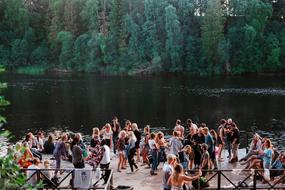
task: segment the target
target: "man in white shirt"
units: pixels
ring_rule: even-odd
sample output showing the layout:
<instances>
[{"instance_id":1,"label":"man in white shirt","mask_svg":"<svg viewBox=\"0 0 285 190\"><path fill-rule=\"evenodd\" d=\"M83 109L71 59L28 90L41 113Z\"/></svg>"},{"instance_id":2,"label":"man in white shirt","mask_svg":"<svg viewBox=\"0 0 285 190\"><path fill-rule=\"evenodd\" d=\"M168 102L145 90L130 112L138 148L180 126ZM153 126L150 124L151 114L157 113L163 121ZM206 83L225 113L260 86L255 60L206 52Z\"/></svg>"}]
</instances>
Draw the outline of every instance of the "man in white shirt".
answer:
<instances>
[{"instance_id":1,"label":"man in white shirt","mask_svg":"<svg viewBox=\"0 0 285 190\"><path fill-rule=\"evenodd\" d=\"M100 162L100 168L103 169L109 169L110 161L111 161L110 154L110 150L109 146L106 145L105 140L102 140L101 145L103 149L103 151L104 151L102 160Z\"/></svg>"}]
</instances>

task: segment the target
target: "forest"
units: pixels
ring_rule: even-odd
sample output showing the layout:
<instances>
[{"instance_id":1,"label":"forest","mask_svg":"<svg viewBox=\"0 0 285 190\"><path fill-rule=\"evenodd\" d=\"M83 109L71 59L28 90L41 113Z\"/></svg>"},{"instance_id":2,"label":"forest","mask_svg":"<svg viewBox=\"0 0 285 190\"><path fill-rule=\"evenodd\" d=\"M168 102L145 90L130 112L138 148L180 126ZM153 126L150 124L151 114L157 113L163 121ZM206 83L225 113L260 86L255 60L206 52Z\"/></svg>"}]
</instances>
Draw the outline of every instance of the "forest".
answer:
<instances>
[{"instance_id":1,"label":"forest","mask_svg":"<svg viewBox=\"0 0 285 190\"><path fill-rule=\"evenodd\" d=\"M165 72L186 73L197 75L237 75L251 73L276 73L285 72L285 0L0 0L0 64L9 70L25 73L40 73L48 71L54 71L91 72L107 74L152 74Z\"/></svg>"}]
</instances>

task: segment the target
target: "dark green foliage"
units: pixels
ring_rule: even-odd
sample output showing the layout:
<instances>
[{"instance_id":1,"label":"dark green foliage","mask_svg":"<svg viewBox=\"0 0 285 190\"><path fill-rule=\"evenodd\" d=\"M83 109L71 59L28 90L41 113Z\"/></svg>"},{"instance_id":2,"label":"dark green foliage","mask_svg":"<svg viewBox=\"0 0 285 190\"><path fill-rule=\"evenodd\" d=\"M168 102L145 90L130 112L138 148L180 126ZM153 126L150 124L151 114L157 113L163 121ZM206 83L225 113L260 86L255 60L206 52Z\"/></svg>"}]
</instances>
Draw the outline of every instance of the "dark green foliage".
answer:
<instances>
[{"instance_id":1,"label":"dark green foliage","mask_svg":"<svg viewBox=\"0 0 285 190\"><path fill-rule=\"evenodd\" d=\"M166 72L187 72L193 74L210 75L235 74L263 72L276 72L283 71L285 67L285 12L283 0L231 0L227 1L213 0L79 0L0 0L0 63L11 69L26 73L41 73L48 69L62 69L88 72L88 71L113 74L128 74Z\"/></svg>"}]
</instances>

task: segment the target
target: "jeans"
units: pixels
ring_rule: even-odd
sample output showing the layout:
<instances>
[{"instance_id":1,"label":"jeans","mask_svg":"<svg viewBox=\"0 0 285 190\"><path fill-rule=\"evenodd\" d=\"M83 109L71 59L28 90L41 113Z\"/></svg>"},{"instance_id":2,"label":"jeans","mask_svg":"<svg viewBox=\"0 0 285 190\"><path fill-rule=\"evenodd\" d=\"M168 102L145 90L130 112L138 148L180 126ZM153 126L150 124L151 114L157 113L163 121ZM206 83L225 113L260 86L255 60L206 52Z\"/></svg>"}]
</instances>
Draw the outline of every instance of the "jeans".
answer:
<instances>
[{"instance_id":1,"label":"jeans","mask_svg":"<svg viewBox=\"0 0 285 190\"><path fill-rule=\"evenodd\" d=\"M151 170L153 171L157 170L158 162L158 151L157 150L153 150L152 148L151 153L152 159L152 163Z\"/></svg>"}]
</instances>

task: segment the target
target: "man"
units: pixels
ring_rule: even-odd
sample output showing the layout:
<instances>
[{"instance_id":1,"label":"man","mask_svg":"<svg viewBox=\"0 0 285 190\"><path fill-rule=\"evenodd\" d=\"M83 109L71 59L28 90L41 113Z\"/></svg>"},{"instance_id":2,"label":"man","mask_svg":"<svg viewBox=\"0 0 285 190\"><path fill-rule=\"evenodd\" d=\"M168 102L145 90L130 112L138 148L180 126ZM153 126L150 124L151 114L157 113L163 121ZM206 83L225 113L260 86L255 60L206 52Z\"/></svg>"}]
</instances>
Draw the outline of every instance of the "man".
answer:
<instances>
[{"instance_id":1,"label":"man","mask_svg":"<svg viewBox=\"0 0 285 190\"><path fill-rule=\"evenodd\" d=\"M189 131L194 130L195 132L196 134L198 130L197 124L196 126L195 122L194 124L191 119L187 119L187 124Z\"/></svg>"},{"instance_id":2,"label":"man","mask_svg":"<svg viewBox=\"0 0 285 190\"><path fill-rule=\"evenodd\" d=\"M112 121L112 125L113 137L113 149L115 155L116 153L116 145L118 138L118 136L121 130L121 127L117 117L115 116Z\"/></svg>"},{"instance_id":3,"label":"man","mask_svg":"<svg viewBox=\"0 0 285 190\"><path fill-rule=\"evenodd\" d=\"M208 147L207 144L203 143L201 146L202 151L202 155L200 169L205 170L211 169L210 168L210 156L208 151ZM202 175L204 178L207 174L207 171L202 171Z\"/></svg>"},{"instance_id":4,"label":"man","mask_svg":"<svg viewBox=\"0 0 285 190\"><path fill-rule=\"evenodd\" d=\"M180 132L180 136L178 137L183 138L184 138L184 128L181 124L181 120L177 119L176 124L174 128L174 131L179 132Z\"/></svg>"},{"instance_id":5,"label":"man","mask_svg":"<svg viewBox=\"0 0 285 190\"><path fill-rule=\"evenodd\" d=\"M173 137L170 139L169 143L170 149L170 153L175 155L178 156L178 154L181 150L183 146L183 145L180 139L179 138L179 133L178 131L174 131L173 133Z\"/></svg>"},{"instance_id":6,"label":"man","mask_svg":"<svg viewBox=\"0 0 285 190\"><path fill-rule=\"evenodd\" d=\"M215 150L213 137L212 136L209 132L209 131L208 127L204 127L203 129L203 133L205 137L205 144L207 144L208 150L209 155L212 162L211 161L210 164L211 166L211 163L213 163L216 169L217 167L217 165L215 161L215 152L214 152Z\"/></svg>"},{"instance_id":7,"label":"man","mask_svg":"<svg viewBox=\"0 0 285 190\"><path fill-rule=\"evenodd\" d=\"M167 157L167 161L164 165L162 170L163 174L162 172L163 181L161 182L163 182L162 186L163 184L163 189L166 190L171 190L171 186L167 183L169 178L172 174L173 172L173 168L176 163L176 156L172 154L168 154Z\"/></svg>"},{"instance_id":8,"label":"man","mask_svg":"<svg viewBox=\"0 0 285 190\"><path fill-rule=\"evenodd\" d=\"M108 145L106 145L106 141L104 139L103 141L102 139L101 144L103 151L103 156L101 161L100 162L100 168L103 169L109 169L110 161L111 161L110 154L110 149Z\"/></svg>"},{"instance_id":9,"label":"man","mask_svg":"<svg viewBox=\"0 0 285 190\"><path fill-rule=\"evenodd\" d=\"M28 169L27 174L27 179L29 179L28 182L30 185L34 186L36 185L38 180L39 180L41 179L37 179L37 174L35 174L37 169L39 169L39 166L40 162L39 158L34 158L33 162L34 163L27 168Z\"/></svg>"},{"instance_id":10,"label":"man","mask_svg":"<svg viewBox=\"0 0 285 190\"><path fill-rule=\"evenodd\" d=\"M229 162L232 163L234 163L238 161L238 155L237 157L238 153L239 143L240 133L238 128L236 124L234 122L231 124L232 138L232 152L233 156Z\"/></svg>"}]
</instances>

